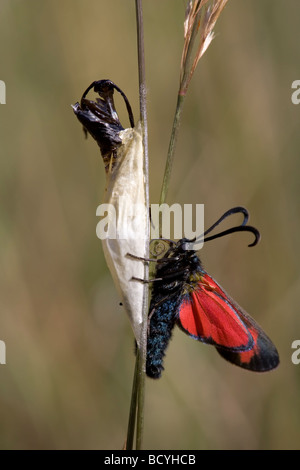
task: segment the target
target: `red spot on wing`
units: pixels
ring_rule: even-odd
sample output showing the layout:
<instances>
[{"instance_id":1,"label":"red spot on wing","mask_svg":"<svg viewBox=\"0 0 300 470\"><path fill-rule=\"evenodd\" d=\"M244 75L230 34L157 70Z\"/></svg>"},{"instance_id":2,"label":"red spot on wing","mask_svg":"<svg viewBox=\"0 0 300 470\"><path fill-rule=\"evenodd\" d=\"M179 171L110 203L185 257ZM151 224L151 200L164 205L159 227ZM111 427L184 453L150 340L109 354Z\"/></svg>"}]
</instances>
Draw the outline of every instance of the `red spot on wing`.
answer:
<instances>
[{"instance_id":1,"label":"red spot on wing","mask_svg":"<svg viewBox=\"0 0 300 470\"><path fill-rule=\"evenodd\" d=\"M253 325L250 329L254 341L254 345L252 349L248 351L236 352L217 347L218 352L223 358L236 365L249 370L257 372L265 372L273 369L277 367L279 363L279 356L276 348L264 332L259 329L256 329Z\"/></svg>"},{"instance_id":2,"label":"red spot on wing","mask_svg":"<svg viewBox=\"0 0 300 470\"><path fill-rule=\"evenodd\" d=\"M253 360L255 356L259 357L260 351L259 346L258 348L257 340L259 336L259 332L253 328L250 328L251 334L254 341L254 346L251 350L240 352L238 354L239 361L241 365L245 365L249 364Z\"/></svg>"},{"instance_id":3,"label":"red spot on wing","mask_svg":"<svg viewBox=\"0 0 300 470\"><path fill-rule=\"evenodd\" d=\"M248 351L253 345L253 339L248 329L238 314L235 308L226 297L224 293L218 285L208 275L204 275L199 283L197 288L190 293L186 295L179 312L179 322L181 327L190 335L204 342L236 351L246 351L241 354L252 353Z\"/></svg>"}]
</instances>

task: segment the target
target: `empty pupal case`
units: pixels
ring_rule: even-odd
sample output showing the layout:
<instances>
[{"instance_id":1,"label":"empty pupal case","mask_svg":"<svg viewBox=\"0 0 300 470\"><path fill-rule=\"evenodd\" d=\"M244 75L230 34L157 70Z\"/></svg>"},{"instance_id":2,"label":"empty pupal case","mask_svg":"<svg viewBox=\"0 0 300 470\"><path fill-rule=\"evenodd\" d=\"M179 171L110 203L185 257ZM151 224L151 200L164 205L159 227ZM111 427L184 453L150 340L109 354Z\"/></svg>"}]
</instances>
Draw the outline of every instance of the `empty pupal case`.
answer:
<instances>
[{"instance_id":1,"label":"empty pupal case","mask_svg":"<svg viewBox=\"0 0 300 470\"><path fill-rule=\"evenodd\" d=\"M144 279L144 263L140 260L135 259L129 255L141 258L145 258L145 246L147 235L147 209L145 203L145 187L143 167L144 163L141 127L139 123L135 127L130 105L124 93L110 80L101 80L92 83L84 93L80 104L76 103L73 107L75 114L84 127L85 132L89 132L99 145L105 166L106 174L106 184L103 203L97 209L97 216L104 216L97 225L97 235L101 239L106 261L109 268L122 303L129 317L137 342L139 341L142 320L144 285L140 282L131 279L134 278ZM129 116L131 127L124 129L119 120L114 104L113 97L114 89L120 92L125 101ZM91 88L100 95L95 101L86 99L86 95Z\"/></svg>"}]
</instances>

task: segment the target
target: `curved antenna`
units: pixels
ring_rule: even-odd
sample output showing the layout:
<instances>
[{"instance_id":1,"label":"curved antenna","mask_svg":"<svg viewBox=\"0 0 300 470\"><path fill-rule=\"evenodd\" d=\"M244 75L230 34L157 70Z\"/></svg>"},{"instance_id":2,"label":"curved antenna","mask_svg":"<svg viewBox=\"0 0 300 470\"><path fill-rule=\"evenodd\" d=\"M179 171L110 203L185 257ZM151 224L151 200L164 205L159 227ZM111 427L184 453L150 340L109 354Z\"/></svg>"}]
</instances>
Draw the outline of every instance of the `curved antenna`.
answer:
<instances>
[{"instance_id":1,"label":"curved antenna","mask_svg":"<svg viewBox=\"0 0 300 470\"><path fill-rule=\"evenodd\" d=\"M162 238L153 238L150 240L150 244L151 243L155 241L164 241L170 244L170 245L173 244L175 245L176 243L175 241L170 239L161 237Z\"/></svg>"},{"instance_id":2,"label":"curved antenna","mask_svg":"<svg viewBox=\"0 0 300 470\"><path fill-rule=\"evenodd\" d=\"M250 226L240 225L241 226L236 226L212 236L204 238L204 242L205 242L236 232L248 232L252 233L255 237L254 241L250 244L247 246L250 247L255 246L259 241L261 237L259 231L254 227Z\"/></svg>"},{"instance_id":3,"label":"curved antenna","mask_svg":"<svg viewBox=\"0 0 300 470\"><path fill-rule=\"evenodd\" d=\"M151 255L155 256L159 256L160 255L165 251L166 251L166 244L170 247L176 244L173 240L165 238L156 238L150 240L150 251ZM157 246L159 246L160 245L164 247L159 251L158 249L157 251ZM151 246L154 242L158 242L158 245L154 245L152 249Z\"/></svg>"},{"instance_id":4,"label":"curved antenna","mask_svg":"<svg viewBox=\"0 0 300 470\"><path fill-rule=\"evenodd\" d=\"M259 242L260 238L260 232L254 227L246 225L249 219L249 213L246 208L241 206L237 206L225 212L214 224L195 240L200 242L202 241L206 242L217 238L222 237L235 232L241 232L246 231L254 234L255 238L253 242L247 246L251 247L254 246ZM208 237L205 236L209 233L225 219L231 215L237 213L242 213L244 216L243 222L239 225L210 236Z\"/></svg>"},{"instance_id":5,"label":"curved antenna","mask_svg":"<svg viewBox=\"0 0 300 470\"><path fill-rule=\"evenodd\" d=\"M100 80L92 82L90 86L86 89L82 96L81 101L83 100L91 89L94 88L94 91L99 94L100 98L103 92L105 87L107 87L111 89L115 89L120 93L123 98L125 102L130 122L131 127L134 127L134 119L132 109L128 100L128 99L122 90L115 84L110 80L106 79L102 79L104 80Z\"/></svg>"},{"instance_id":6,"label":"curved antenna","mask_svg":"<svg viewBox=\"0 0 300 470\"><path fill-rule=\"evenodd\" d=\"M234 214L238 213L242 213L244 215L244 219L242 223L239 225L244 226L248 223L249 217L249 213L247 209L241 206L237 206L225 212L212 226L203 233L203 237L209 233L225 219L231 215Z\"/></svg>"}]
</instances>

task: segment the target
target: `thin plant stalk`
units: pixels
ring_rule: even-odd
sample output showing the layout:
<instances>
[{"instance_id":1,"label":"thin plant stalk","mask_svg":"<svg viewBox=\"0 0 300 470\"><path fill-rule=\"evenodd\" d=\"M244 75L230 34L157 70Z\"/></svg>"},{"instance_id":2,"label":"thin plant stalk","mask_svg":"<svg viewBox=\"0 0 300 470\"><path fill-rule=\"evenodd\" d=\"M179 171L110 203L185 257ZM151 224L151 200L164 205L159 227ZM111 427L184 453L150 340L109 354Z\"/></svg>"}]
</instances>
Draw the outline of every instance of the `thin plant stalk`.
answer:
<instances>
[{"instance_id":1,"label":"thin plant stalk","mask_svg":"<svg viewBox=\"0 0 300 470\"><path fill-rule=\"evenodd\" d=\"M142 0L136 0L137 45L138 53L139 87L140 109L140 118L142 129L143 150L144 160L145 198L146 209L148 209L150 204L149 195L149 164L148 141L148 129L146 99L146 83L145 64L144 41L143 13L142 8ZM140 339L140 345L137 357L138 364L137 371L138 392L137 421L136 448L137 450L142 448L144 421L145 385L146 351L147 353L147 325L149 301L149 290L147 282L144 285L143 310L143 320ZM150 225L149 211L147 210L147 231L145 239L145 257L149 259ZM144 277L145 281L149 281L149 263L145 262L144 267Z\"/></svg>"},{"instance_id":2,"label":"thin plant stalk","mask_svg":"<svg viewBox=\"0 0 300 470\"><path fill-rule=\"evenodd\" d=\"M136 361L133 382L131 400L129 417L128 424L127 436L126 445L126 450L133 450L133 449L135 430L136 419L137 405L138 382L137 379L138 367L139 363L138 358ZM139 354L139 351L137 351L137 354Z\"/></svg>"},{"instance_id":3,"label":"thin plant stalk","mask_svg":"<svg viewBox=\"0 0 300 470\"><path fill-rule=\"evenodd\" d=\"M183 52L183 56L181 66L181 74L176 106L171 133L168 151L163 180L160 198L160 205L166 202L167 195L169 188L171 174L179 130L180 128L182 111L189 83L192 66L192 58L193 48L197 32L196 28L193 30L189 41L185 43L185 48ZM197 20L199 20L200 10L197 13Z\"/></svg>"},{"instance_id":4,"label":"thin plant stalk","mask_svg":"<svg viewBox=\"0 0 300 470\"><path fill-rule=\"evenodd\" d=\"M136 361L132 392L127 438L127 449L131 450L133 446L135 426L136 424L136 450L142 449L144 422L145 384L145 370L147 342L147 324L149 297L149 292L148 285L145 281L144 287L143 308L143 318L139 346L137 349ZM146 105L146 90L145 67L144 42L143 20L142 7L142 0L135 0L136 10L137 38L139 82L140 118L142 133L144 164L145 192L145 203L147 208L149 207L149 165L148 142L147 110ZM147 230L145 241L145 257L149 259L150 225L149 213L147 209ZM144 278L147 282L149 278L149 264L145 261Z\"/></svg>"},{"instance_id":5,"label":"thin plant stalk","mask_svg":"<svg viewBox=\"0 0 300 470\"><path fill-rule=\"evenodd\" d=\"M166 163L163 180L160 198L160 204L165 203L169 187L172 168L175 152L177 140L178 133L179 133L181 118L183 107L185 95L178 93L175 113L173 123L170 140ZM161 232L159 236L162 236Z\"/></svg>"},{"instance_id":6,"label":"thin plant stalk","mask_svg":"<svg viewBox=\"0 0 300 470\"><path fill-rule=\"evenodd\" d=\"M180 82L175 112L164 174L162 188L160 198L160 204L165 203L169 189L170 179L180 125L183 106L190 82L200 59L206 51L214 37L213 29L228 0L189 0L187 4L184 26L184 45L182 54L181 65Z\"/></svg>"}]
</instances>

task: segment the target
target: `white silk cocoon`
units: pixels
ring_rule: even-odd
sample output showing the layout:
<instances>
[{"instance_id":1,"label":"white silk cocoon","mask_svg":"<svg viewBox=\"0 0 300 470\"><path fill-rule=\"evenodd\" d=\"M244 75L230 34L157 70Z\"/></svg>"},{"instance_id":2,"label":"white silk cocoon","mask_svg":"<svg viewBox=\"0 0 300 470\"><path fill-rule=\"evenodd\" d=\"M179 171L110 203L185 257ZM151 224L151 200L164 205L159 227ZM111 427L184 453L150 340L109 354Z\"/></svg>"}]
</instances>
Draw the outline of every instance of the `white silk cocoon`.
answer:
<instances>
[{"instance_id":1,"label":"white silk cocoon","mask_svg":"<svg viewBox=\"0 0 300 470\"><path fill-rule=\"evenodd\" d=\"M129 317L136 340L139 342L142 320L144 283L132 279L132 277L144 279L144 265L143 261L130 258L128 254L143 258L145 257L145 246L147 235L147 209L145 203L145 189L143 165L144 163L141 127L139 123L135 128L128 128L119 133L122 143L118 149L116 163L112 170L108 168L104 202L114 206L117 224L117 238L107 238L102 240L104 255L123 305Z\"/></svg>"}]
</instances>

